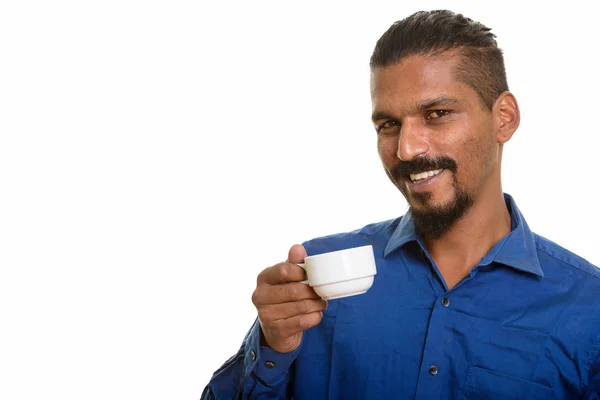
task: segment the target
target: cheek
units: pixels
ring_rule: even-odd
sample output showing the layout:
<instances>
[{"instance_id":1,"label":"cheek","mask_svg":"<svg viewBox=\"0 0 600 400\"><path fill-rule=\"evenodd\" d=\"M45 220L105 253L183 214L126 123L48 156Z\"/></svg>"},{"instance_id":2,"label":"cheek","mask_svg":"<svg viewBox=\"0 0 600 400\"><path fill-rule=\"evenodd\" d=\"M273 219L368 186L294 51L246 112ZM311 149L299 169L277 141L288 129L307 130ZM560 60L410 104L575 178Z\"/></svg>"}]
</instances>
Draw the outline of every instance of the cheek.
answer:
<instances>
[{"instance_id":1,"label":"cheek","mask_svg":"<svg viewBox=\"0 0 600 400\"><path fill-rule=\"evenodd\" d=\"M463 150L460 159L455 161L461 164L464 174L468 176L472 180L477 180L478 177L487 175L490 165L494 143L486 135L483 134L470 138L462 143Z\"/></svg>"},{"instance_id":2,"label":"cheek","mask_svg":"<svg viewBox=\"0 0 600 400\"><path fill-rule=\"evenodd\" d=\"M393 164L397 161L397 141L393 138L388 138L379 136L377 143L378 152L379 156L384 164L388 165Z\"/></svg>"}]
</instances>

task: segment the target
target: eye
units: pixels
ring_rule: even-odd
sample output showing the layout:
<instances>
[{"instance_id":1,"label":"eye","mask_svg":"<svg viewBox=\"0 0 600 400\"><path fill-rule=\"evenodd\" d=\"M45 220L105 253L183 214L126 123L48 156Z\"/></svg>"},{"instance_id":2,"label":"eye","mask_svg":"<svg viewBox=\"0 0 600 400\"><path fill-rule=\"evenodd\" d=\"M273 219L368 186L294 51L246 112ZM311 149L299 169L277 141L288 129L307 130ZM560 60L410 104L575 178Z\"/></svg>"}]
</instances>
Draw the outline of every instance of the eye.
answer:
<instances>
[{"instance_id":1,"label":"eye","mask_svg":"<svg viewBox=\"0 0 600 400\"><path fill-rule=\"evenodd\" d=\"M438 119L445 116L449 115L452 112L448 110L432 110L427 113L426 118L427 120Z\"/></svg>"},{"instance_id":2,"label":"eye","mask_svg":"<svg viewBox=\"0 0 600 400\"><path fill-rule=\"evenodd\" d=\"M391 120L389 120L385 122L376 126L376 131L377 133L382 135L391 136L399 134L400 130L400 123L397 121Z\"/></svg>"}]
</instances>

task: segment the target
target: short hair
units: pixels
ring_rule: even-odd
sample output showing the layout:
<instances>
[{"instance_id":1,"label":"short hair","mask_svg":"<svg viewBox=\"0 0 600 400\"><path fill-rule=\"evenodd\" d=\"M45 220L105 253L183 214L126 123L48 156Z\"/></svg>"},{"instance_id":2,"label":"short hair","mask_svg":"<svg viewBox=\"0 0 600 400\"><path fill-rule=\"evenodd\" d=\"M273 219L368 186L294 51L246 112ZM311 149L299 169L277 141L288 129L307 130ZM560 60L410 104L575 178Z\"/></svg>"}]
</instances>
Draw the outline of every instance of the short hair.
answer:
<instances>
[{"instance_id":1,"label":"short hair","mask_svg":"<svg viewBox=\"0 0 600 400\"><path fill-rule=\"evenodd\" d=\"M461 58L457 66L457 79L473 88L477 92L484 105L491 109L495 101L501 93L508 90L508 86L502 50L497 46L496 35L492 33L491 29L480 23L449 10L435 10L431 11L419 11L402 20L394 22L377 42L370 61L371 69L388 66L398 63L407 56L418 55L440 55L446 51L456 49Z\"/></svg>"}]
</instances>

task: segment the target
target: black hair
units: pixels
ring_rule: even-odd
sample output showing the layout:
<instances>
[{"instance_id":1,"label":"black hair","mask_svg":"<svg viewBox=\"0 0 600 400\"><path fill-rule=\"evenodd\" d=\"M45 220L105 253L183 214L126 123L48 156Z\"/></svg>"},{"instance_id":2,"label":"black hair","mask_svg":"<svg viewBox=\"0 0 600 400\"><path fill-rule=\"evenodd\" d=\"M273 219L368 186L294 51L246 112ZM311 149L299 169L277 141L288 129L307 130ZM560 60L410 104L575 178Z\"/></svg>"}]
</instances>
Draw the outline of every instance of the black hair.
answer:
<instances>
[{"instance_id":1,"label":"black hair","mask_svg":"<svg viewBox=\"0 0 600 400\"><path fill-rule=\"evenodd\" d=\"M498 46L491 29L482 24L460 14L447 10L435 10L431 11L419 11L402 20L395 22L381 37L377 42L370 61L370 66L372 70L396 64L406 57L414 55L440 55L449 50L457 50L460 57L456 72L458 79L472 87L479 95L483 103L491 109L495 101L500 94L508 89L506 74L502 50Z\"/></svg>"}]
</instances>

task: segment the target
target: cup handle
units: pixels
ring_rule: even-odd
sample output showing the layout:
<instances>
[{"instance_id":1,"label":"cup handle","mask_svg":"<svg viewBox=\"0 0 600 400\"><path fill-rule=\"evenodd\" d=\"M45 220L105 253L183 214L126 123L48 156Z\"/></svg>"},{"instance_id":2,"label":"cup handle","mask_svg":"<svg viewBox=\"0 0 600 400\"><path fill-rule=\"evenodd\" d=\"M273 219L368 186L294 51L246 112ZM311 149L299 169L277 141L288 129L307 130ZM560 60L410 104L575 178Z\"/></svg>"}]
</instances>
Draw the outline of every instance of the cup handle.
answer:
<instances>
[{"instance_id":1,"label":"cup handle","mask_svg":"<svg viewBox=\"0 0 600 400\"><path fill-rule=\"evenodd\" d=\"M306 263L297 263L296 265L300 266L302 268L306 271L305 264ZM308 280L305 280L300 282L299 283L310 285L309 284Z\"/></svg>"}]
</instances>

